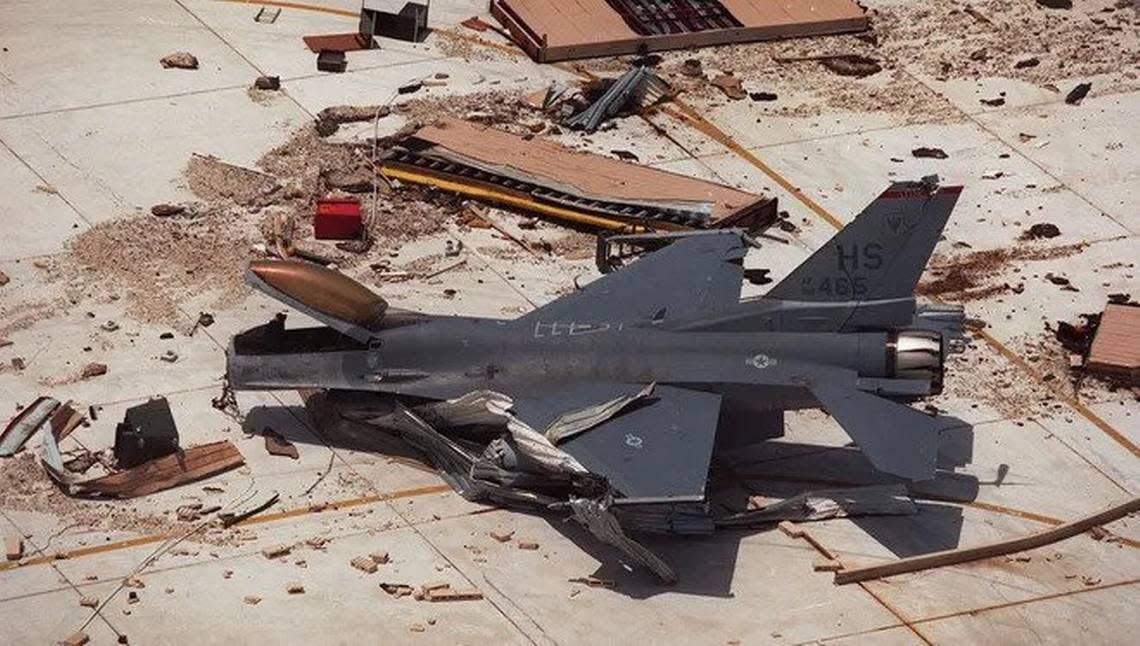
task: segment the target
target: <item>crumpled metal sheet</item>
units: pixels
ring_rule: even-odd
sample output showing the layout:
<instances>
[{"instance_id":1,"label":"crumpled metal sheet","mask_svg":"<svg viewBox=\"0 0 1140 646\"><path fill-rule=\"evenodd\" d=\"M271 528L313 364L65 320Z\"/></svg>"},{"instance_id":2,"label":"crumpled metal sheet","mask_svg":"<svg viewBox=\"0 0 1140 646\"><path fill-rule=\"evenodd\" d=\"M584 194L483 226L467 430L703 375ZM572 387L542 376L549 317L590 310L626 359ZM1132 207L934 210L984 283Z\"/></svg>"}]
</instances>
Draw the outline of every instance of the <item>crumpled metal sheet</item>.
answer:
<instances>
[{"instance_id":1,"label":"crumpled metal sheet","mask_svg":"<svg viewBox=\"0 0 1140 646\"><path fill-rule=\"evenodd\" d=\"M656 383L650 383L637 393L630 395L626 395L582 409L566 412L551 423L542 434L555 445L597 426L619 414L633 403L651 396Z\"/></svg>"},{"instance_id":2,"label":"crumpled metal sheet","mask_svg":"<svg viewBox=\"0 0 1140 646\"><path fill-rule=\"evenodd\" d=\"M715 519L718 527L748 526L756 524L786 521L801 522L858 516L879 515L911 515L918 512L918 507L903 485L899 484L824 490L809 491L770 505L762 509L744 512Z\"/></svg>"},{"instance_id":3,"label":"crumpled metal sheet","mask_svg":"<svg viewBox=\"0 0 1140 646\"><path fill-rule=\"evenodd\" d=\"M566 121L567 126L593 132L607 119L616 115L631 106L642 107L650 96L665 96L672 90L668 83L656 75L648 68L640 66L631 69L616 80L597 100L581 113Z\"/></svg>"},{"instance_id":4,"label":"crumpled metal sheet","mask_svg":"<svg viewBox=\"0 0 1140 646\"><path fill-rule=\"evenodd\" d=\"M573 518L584 526L598 539L617 548L654 573L664 582L672 584L678 580L677 575L667 563L647 548L626 535L617 519L609 510L608 501L585 498L571 498L567 503L573 514Z\"/></svg>"},{"instance_id":5,"label":"crumpled metal sheet","mask_svg":"<svg viewBox=\"0 0 1140 646\"><path fill-rule=\"evenodd\" d=\"M0 457L9 457L18 452L37 430L44 426L61 403L52 397L39 397L30 405L24 409L9 423L0 437Z\"/></svg>"}]
</instances>

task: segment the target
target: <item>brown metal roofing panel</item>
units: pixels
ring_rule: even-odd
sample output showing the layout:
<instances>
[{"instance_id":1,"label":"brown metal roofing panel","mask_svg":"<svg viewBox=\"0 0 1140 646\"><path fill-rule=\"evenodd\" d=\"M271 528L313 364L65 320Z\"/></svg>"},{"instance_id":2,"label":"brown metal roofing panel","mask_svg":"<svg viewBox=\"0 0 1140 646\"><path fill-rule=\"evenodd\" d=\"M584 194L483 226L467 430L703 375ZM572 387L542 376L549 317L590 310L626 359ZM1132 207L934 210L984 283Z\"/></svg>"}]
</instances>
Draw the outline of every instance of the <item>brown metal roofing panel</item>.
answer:
<instances>
[{"instance_id":1,"label":"brown metal roofing panel","mask_svg":"<svg viewBox=\"0 0 1140 646\"><path fill-rule=\"evenodd\" d=\"M819 22L863 18L865 10L850 0L721 0L722 5L746 27L809 22Z\"/></svg>"},{"instance_id":2,"label":"brown metal roofing panel","mask_svg":"<svg viewBox=\"0 0 1140 646\"><path fill-rule=\"evenodd\" d=\"M559 46L633 38L639 37L625 23L619 14L611 9L605 0L570 0L566 2L552 2L548 0L506 0L502 3L506 5L541 39L545 34L548 46Z\"/></svg>"},{"instance_id":3,"label":"brown metal roofing panel","mask_svg":"<svg viewBox=\"0 0 1140 646\"><path fill-rule=\"evenodd\" d=\"M1140 368L1140 307L1127 305L1109 304L1103 314L1088 356L1087 366L1090 370L1110 372L1135 379Z\"/></svg>"},{"instance_id":4,"label":"brown metal roofing panel","mask_svg":"<svg viewBox=\"0 0 1140 646\"><path fill-rule=\"evenodd\" d=\"M651 51L864 30L868 23L864 9L853 0L721 0L721 4L741 23L742 27L650 36L641 36L634 32L606 0L568 0L561 2L546 0L491 0L491 13L503 23L526 50L539 61L546 62L576 58L634 53L643 49Z\"/></svg>"},{"instance_id":5,"label":"brown metal roofing panel","mask_svg":"<svg viewBox=\"0 0 1140 646\"><path fill-rule=\"evenodd\" d=\"M527 140L504 131L456 119L442 119L418 131L415 137L464 156L490 164L505 166L525 174L554 183L571 185L583 193L615 200L640 201L704 201L713 203L711 218L716 221L760 200L760 196L718 184L598 155L571 150L551 141L536 139Z\"/></svg>"}]
</instances>

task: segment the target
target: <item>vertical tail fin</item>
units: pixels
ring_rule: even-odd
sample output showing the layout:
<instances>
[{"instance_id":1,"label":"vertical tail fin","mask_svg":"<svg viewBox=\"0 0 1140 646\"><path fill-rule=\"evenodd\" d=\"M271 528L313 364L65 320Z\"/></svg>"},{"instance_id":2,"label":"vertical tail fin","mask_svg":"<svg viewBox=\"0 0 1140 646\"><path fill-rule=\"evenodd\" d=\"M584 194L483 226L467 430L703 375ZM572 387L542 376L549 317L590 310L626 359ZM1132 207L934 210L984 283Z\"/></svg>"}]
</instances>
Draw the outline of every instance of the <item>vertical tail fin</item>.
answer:
<instances>
[{"instance_id":1,"label":"vertical tail fin","mask_svg":"<svg viewBox=\"0 0 1140 646\"><path fill-rule=\"evenodd\" d=\"M939 187L935 176L916 182L895 182L852 221L767 294L769 298L788 300L821 302L878 300L910 298L959 196L962 187Z\"/></svg>"}]
</instances>

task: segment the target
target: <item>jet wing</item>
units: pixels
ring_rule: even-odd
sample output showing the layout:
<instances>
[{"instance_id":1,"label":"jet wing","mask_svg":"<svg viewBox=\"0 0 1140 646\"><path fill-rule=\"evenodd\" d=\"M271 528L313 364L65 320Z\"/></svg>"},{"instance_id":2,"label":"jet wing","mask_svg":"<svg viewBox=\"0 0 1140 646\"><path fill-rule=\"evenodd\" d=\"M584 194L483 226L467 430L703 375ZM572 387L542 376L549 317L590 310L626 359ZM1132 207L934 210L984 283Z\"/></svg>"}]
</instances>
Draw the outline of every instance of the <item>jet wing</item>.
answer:
<instances>
[{"instance_id":1,"label":"jet wing","mask_svg":"<svg viewBox=\"0 0 1140 646\"><path fill-rule=\"evenodd\" d=\"M606 420L561 442L558 447L575 457L589 472L605 477L622 496L624 502L697 501L703 500L720 410L721 395L668 386L656 386L649 395L637 399ZM575 411L620 398L634 398L643 386L624 384L589 384L544 395L514 399L513 411L518 418L540 432Z\"/></svg>"},{"instance_id":2,"label":"jet wing","mask_svg":"<svg viewBox=\"0 0 1140 646\"><path fill-rule=\"evenodd\" d=\"M520 318L524 321L576 322L580 323L644 321L685 316L717 310L738 303L743 277L742 260L747 251L747 244L738 232L727 230L722 232L706 232L685 237L589 284L577 292L558 299Z\"/></svg>"},{"instance_id":3,"label":"jet wing","mask_svg":"<svg viewBox=\"0 0 1140 646\"><path fill-rule=\"evenodd\" d=\"M791 385L808 389L824 408L856 443L867 458L878 470L912 480L926 480L934 477L940 431L947 427L945 420L927 415L906 405L880 396L872 392L878 385L875 380L860 379L855 371L828 365L775 359L751 379L751 383L767 385ZM891 386L905 390L907 384L893 379ZM928 384L916 380L913 385L925 388Z\"/></svg>"}]
</instances>

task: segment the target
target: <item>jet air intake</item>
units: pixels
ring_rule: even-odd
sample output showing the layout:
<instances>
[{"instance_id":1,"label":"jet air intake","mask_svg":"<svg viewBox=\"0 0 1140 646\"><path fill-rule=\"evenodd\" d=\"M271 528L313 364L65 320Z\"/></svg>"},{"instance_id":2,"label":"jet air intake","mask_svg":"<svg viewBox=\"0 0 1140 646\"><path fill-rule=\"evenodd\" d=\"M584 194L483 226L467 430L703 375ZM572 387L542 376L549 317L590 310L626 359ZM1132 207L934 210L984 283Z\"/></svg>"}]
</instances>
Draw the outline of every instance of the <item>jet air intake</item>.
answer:
<instances>
[{"instance_id":1,"label":"jet air intake","mask_svg":"<svg viewBox=\"0 0 1140 646\"><path fill-rule=\"evenodd\" d=\"M931 394L940 393L942 389L944 370L942 346L942 335L937 332L922 330L909 330L889 333L887 344L887 370L889 378L927 380L931 385Z\"/></svg>"}]
</instances>

